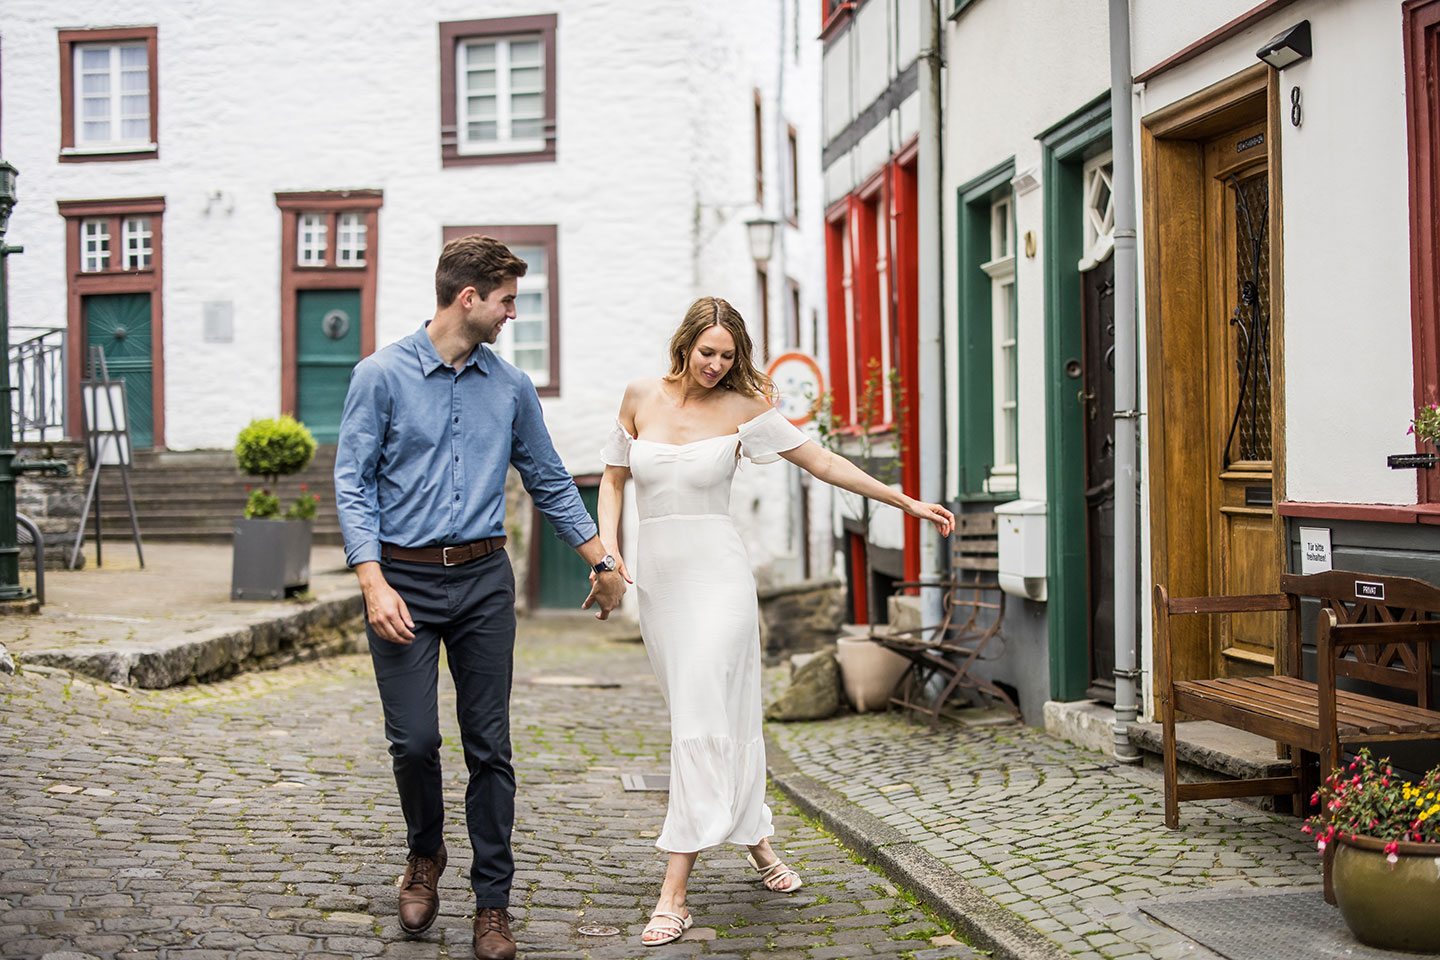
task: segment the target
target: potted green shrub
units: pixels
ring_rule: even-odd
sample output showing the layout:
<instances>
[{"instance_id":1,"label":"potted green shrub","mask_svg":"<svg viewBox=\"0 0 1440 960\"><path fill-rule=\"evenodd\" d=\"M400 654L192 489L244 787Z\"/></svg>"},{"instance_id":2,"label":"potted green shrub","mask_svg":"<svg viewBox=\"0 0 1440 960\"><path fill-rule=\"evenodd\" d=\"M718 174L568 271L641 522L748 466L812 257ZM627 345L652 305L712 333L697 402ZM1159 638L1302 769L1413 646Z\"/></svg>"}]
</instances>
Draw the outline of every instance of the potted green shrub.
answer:
<instances>
[{"instance_id":1,"label":"potted green shrub","mask_svg":"<svg viewBox=\"0 0 1440 960\"><path fill-rule=\"evenodd\" d=\"M265 486L246 485L249 492L244 517L235 521L232 574L232 600L276 599L308 587L313 519L318 509L318 498L301 485L296 500L282 516L278 485L280 477L293 475L304 469L314 456L316 442L308 429L292 417L285 415L277 418L252 420L238 435L234 453L241 472L266 480Z\"/></svg>"},{"instance_id":2,"label":"potted green shrub","mask_svg":"<svg viewBox=\"0 0 1440 960\"><path fill-rule=\"evenodd\" d=\"M1337 768L1311 802L1319 802L1321 810L1301 829L1315 836L1321 853L1333 854L1332 879L1335 900L1348 927L1361 942L1386 949L1440 953L1440 868L1440 765L1412 783L1396 775L1388 759L1374 761L1367 747L1361 749L1351 764Z\"/></svg>"}]
</instances>

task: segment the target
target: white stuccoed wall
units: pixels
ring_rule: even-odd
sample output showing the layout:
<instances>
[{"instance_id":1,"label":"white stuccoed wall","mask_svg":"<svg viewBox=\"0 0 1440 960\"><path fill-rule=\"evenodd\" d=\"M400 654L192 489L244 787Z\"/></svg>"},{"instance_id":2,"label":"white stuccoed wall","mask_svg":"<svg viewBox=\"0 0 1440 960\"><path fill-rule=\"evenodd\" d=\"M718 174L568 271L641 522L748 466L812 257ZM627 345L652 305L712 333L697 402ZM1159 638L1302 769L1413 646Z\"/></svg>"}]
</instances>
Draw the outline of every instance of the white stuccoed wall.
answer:
<instances>
[{"instance_id":1,"label":"white stuccoed wall","mask_svg":"<svg viewBox=\"0 0 1440 960\"><path fill-rule=\"evenodd\" d=\"M60 9L44 0L13 0L5 6L2 150L22 175L8 239L26 247L11 263L11 319L14 324L65 325L64 225L55 200L163 195L166 445L173 449L227 447L249 418L279 413L280 218L275 191L375 188L385 192L379 216L377 346L406 335L433 312L433 272L444 224L558 224L562 396L544 400L547 424L571 472L599 472L598 449L629 378L663 374L665 343L690 301L701 294L725 295L758 325L754 272L743 222L757 212L753 204L753 89L760 89L766 110L766 213L778 218L783 134L776 136L782 24L801 56L784 60L784 113L800 133L801 228L786 228L784 261L772 260L772 328L783 322L786 273L800 282L804 317L825 303L819 176L818 11L764 0L742 0L721 10L699 0L643 5L625 0L494 0L481 8L454 0L397 6L377 0L306 5L264 0L241 7L127 0L74 0ZM441 169L439 153L439 21L557 13L557 161ZM59 164L57 28L158 24L160 159L153 161ZM757 565L789 552L790 502L784 469L774 468L761 484L763 509L741 520ZM234 342L203 343L201 304L215 300L234 302Z\"/></svg>"},{"instance_id":2,"label":"white stuccoed wall","mask_svg":"<svg viewBox=\"0 0 1440 960\"><path fill-rule=\"evenodd\" d=\"M946 205L943 221L948 253L943 259L946 330L954 332L958 321L956 237L957 188L1013 156L1017 174L1032 170L1040 177L1041 146L1035 135L1076 111L1108 89L1108 25L1106 0L1081 0L1057 6L1045 0L1017 0L1011 4L976 4L947 27L948 66L942 195ZM1019 412L1019 498L1046 501L1045 397L1044 392L1044 184L1036 189L1015 197L1017 329ZM947 397L953 398L947 416L948 496L958 495L958 377L959 363L958 336L946 336ZM1027 231L1036 235L1036 256L1025 257L1023 239Z\"/></svg>"},{"instance_id":3,"label":"white stuccoed wall","mask_svg":"<svg viewBox=\"0 0 1440 960\"><path fill-rule=\"evenodd\" d=\"M1315 56L1282 71L1281 163L1284 200L1286 451L1287 499L1312 502L1415 503L1414 472L1388 470L1385 455L1414 450L1406 430L1413 415L1414 370L1411 328L1407 144L1400 4L1386 0L1317 1L1294 3L1211 51L1148 82L1140 96L1136 112L1150 113L1255 64L1255 51L1272 36L1303 19L1310 19ZM1214 4L1178 6L1165 0L1134 0L1132 48L1138 73L1249 9L1248 0L1218 0ZM1289 90L1297 85L1302 91L1304 118L1299 129L1289 123Z\"/></svg>"}]
</instances>

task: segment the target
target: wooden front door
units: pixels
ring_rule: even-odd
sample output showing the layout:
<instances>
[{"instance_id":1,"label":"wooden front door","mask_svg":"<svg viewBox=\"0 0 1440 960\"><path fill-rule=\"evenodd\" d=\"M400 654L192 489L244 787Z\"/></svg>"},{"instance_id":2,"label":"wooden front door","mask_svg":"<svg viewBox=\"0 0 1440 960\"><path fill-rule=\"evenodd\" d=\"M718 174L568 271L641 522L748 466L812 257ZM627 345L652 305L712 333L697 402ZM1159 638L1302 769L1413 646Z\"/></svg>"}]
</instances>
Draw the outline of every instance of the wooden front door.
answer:
<instances>
[{"instance_id":1,"label":"wooden front door","mask_svg":"<svg viewBox=\"0 0 1440 960\"><path fill-rule=\"evenodd\" d=\"M296 417L307 426L318 443L333 444L337 442L341 414L353 367L361 359L361 294L359 290L305 290L297 293Z\"/></svg>"},{"instance_id":2,"label":"wooden front door","mask_svg":"<svg viewBox=\"0 0 1440 960\"><path fill-rule=\"evenodd\" d=\"M1082 275L1083 365L1083 389L1080 394L1085 420L1085 493L1087 528L1087 568L1089 644L1089 677L1086 696L1114 704L1114 567L1115 469L1114 258L1108 257Z\"/></svg>"},{"instance_id":3,"label":"wooden front door","mask_svg":"<svg viewBox=\"0 0 1440 960\"><path fill-rule=\"evenodd\" d=\"M1250 594L1276 591L1283 566L1283 544L1277 536L1274 506L1274 406L1280 398L1272 396L1270 169L1266 151L1267 123L1260 121L1226 131L1205 143L1206 223L1211 257L1208 271L1209 433L1212 451L1208 500L1211 540L1211 594ZM1219 677L1272 673L1282 640L1280 619L1269 613L1213 618L1211 637L1212 665Z\"/></svg>"},{"instance_id":4,"label":"wooden front door","mask_svg":"<svg viewBox=\"0 0 1440 960\"><path fill-rule=\"evenodd\" d=\"M123 380L126 384L126 419L132 448L151 448L154 444L154 379L152 349L151 296L148 292L84 296L83 307L86 336L86 363L90 362L90 348L101 347L108 375L112 380ZM98 371L91 370L91 377L98 376Z\"/></svg>"}]
</instances>

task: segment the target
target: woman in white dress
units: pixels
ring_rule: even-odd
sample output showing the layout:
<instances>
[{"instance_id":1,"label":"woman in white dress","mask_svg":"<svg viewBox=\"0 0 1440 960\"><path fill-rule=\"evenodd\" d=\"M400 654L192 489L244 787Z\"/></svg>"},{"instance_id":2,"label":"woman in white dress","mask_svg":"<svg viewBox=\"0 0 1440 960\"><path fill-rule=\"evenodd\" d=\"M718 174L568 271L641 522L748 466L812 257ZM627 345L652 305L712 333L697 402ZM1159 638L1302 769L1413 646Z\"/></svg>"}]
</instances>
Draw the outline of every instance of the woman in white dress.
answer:
<instances>
[{"instance_id":1,"label":"woman in white dress","mask_svg":"<svg viewBox=\"0 0 1440 960\"><path fill-rule=\"evenodd\" d=\"M699 851L725 842L748 846L748 860L768 889L782 893L800 889L802 879L771 849L772 818L765 800L766 772L762 732L761 667L756 590L748 558L729 514L731 482L739 457L766 464L784 457L824 481L893 506L935 524L941 535L949 535L954 517L940 505L921 503L896 491L806 437L773 407L774 384L754 365L751 342L740 314L724 300L706 297L692 304L670 343L670 372L661 379L636 380L627 386L616 425L601 454L606 465L597 500L601 541L630 580L619 551L617 533L626 479L633 476L640 524L634 575L643 641L670 711L672 732L669 808L657 846L670 855L659 901L642 938L648 946L677 940L693 922L684 906L688 878Z\"/></svg>"}]
</instances>

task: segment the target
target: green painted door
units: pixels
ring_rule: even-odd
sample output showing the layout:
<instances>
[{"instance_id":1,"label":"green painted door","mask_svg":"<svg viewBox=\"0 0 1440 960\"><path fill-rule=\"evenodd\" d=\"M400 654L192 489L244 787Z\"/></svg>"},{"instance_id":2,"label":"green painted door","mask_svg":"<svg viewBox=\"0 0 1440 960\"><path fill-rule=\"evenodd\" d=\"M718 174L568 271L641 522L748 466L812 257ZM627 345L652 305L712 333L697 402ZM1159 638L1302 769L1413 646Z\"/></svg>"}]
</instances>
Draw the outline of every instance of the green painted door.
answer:
<instances>
[{"instance_id":1,"label":"green painted door","mask_svg":"<svg viewBox=\"0 0 1440 960\"><path fill-rule=\"evenodd\" d=\"M589 591L589 567L570 546L556 536L554 528L541 514L533 534L539 538L539 606L543 609L567 609L578 610ZM598 486L579 487L581 498L592 517L597 514Z\"/></svg>"},{"instance_id":2,"label":"green painted door","mask_svg":"<svg viewBox=\"0 0 1440 960\"><path fill-rule=\"evenodd\" d=\"M353 367L361 357L361 299L359 290L317 290L299 292L297 302L297 418L308 427L318 443L332 444L337 441L341 414Z\"/></svg>"},{"instance_id":3,"label":"green painted door","mask_svg":"<svg viewBox=\"0 0 1440 960\"><path fill-rule=\"evenodd\" d=\"M152 344L151 294L141 293L96 295L83 297L86 337L86 363L90 356L90 347L101 346L111 380L122 380L126 383L127 422L132 448L154 447L154 386Z\"/></svg>"}]
</instances>

